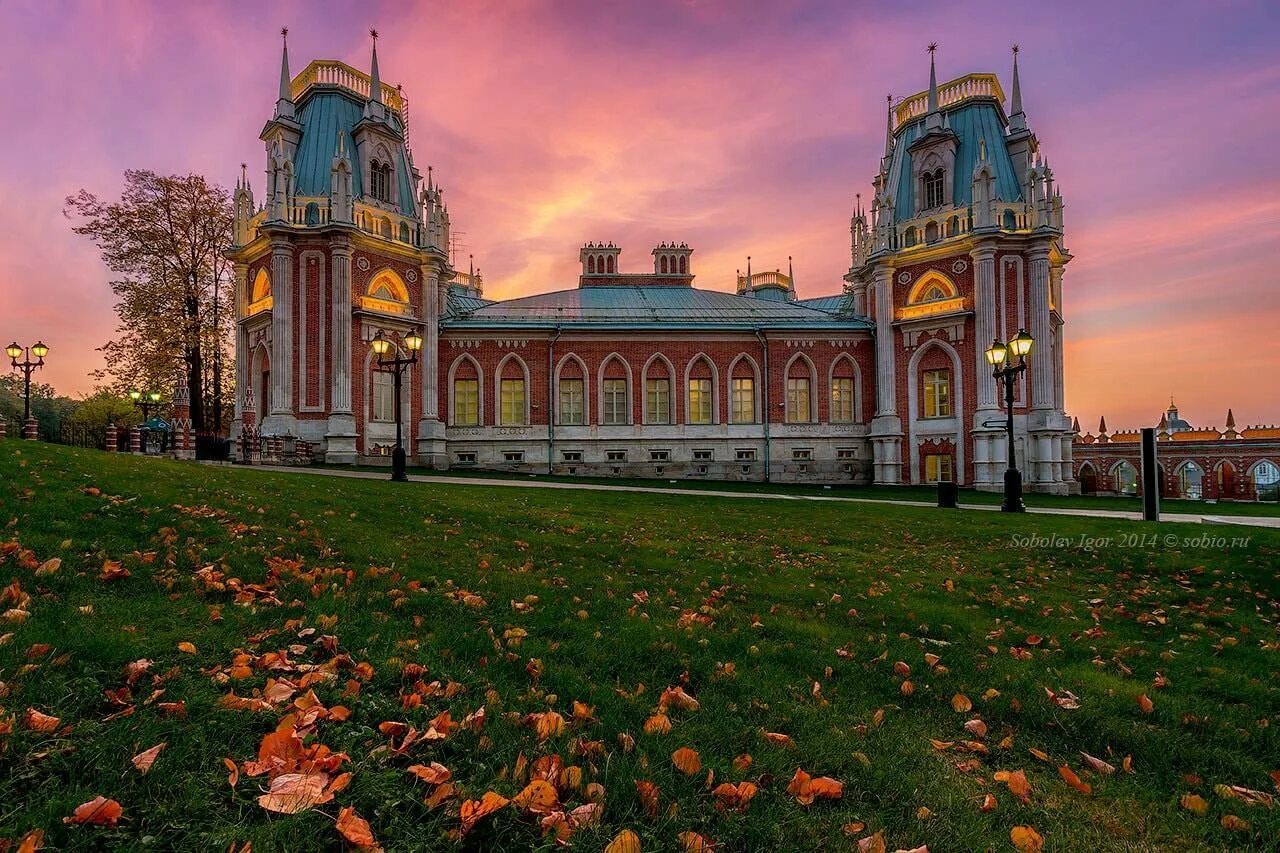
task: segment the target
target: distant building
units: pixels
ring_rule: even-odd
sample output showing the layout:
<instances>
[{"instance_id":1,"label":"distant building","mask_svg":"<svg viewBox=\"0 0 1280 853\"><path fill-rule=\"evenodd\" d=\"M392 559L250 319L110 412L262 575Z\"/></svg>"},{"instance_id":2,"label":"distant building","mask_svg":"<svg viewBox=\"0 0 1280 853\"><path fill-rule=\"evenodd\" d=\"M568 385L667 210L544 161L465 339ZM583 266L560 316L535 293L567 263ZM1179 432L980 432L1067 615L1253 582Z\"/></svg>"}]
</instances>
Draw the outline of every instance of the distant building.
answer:
<instances>
[{"instance_id":1,"label":"distant building","mask_svg":"<svg viewBox=\"0 0 1280 853\"><path fill-rule=\"evenodd\" d=\"M1280 427L1257 425L1237 431L1232 410L1226 412L1225 429L1196 428L1181 418L1173 399L1156 426L1159 493L1164 497L1204 500L1276 500L1280 481ZM1141 432L1135 428L1108 433L1105 417L1100 420L1097 433L1080 434L1078 421L1073 425L1075 475L1085 494L1141 494Z\"/></svg>"},{"instance_id":2,"label":"distant building","mask_svg":"<svg viewBox=\"0 0 1280 853\"><path fill-rule=\"evenodd\" d=\"M652 247L652 271L624 272L620 246L590 241L578 248L581 270L576 282L548 282L548 292L502 301L485 299L480 273L460 275L449 258L451 219L439 181L417 169L408 141L408 104L401 90L381 82L375 45L369 75L332 60L318 60L291 78L285 51L275 112L262 131L268 171L265 204L257 207L246 176L236 189L234 261L237 281L237 435L250 444L295 441L330 463L358 463L387 455L395 434L391 376L379 370L367 344L380 330L398 340L415 330L426 340L419 362L406 377L402 416L410 454L423 465L616 475L898 483L948 481L999 489L1006 452L997 388L982 354L991 341L1028 329L1038 341L1016 403L1015 453L1030 490L1063 493L1074 489L1071 424L1063 410L1062 273L1071 256L1062 243L1062 197L1023 111L1016 56L1008 105L996 75L975 72L938 85L931 55L929 87L888 107L885 147L868 207L858 197L851 222L851 267L833 295L799 300L792 270L737 271L730 291L695 287L694 250L676 241Z\"/></svg>"}]
</instances>

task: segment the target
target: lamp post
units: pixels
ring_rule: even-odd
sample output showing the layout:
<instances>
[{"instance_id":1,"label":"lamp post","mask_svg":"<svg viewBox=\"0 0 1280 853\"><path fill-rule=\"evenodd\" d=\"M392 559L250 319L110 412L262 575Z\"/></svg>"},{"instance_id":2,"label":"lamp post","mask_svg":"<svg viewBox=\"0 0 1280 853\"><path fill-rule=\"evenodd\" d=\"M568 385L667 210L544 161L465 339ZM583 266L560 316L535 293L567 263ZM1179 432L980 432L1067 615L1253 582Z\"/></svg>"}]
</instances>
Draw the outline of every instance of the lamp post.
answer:
<instances>
[{"instance_id":1,"label":"lamp post","mask_svg":"<svg viewBox=\"0 0 1280 853\"><path fill-rule=\"evenodd\" d=\"M1024 512L1025 508L1022 499L1022 477L1016 466L1016 459L1014 451L1014 428L1013 417L1015 381L1018 375L1026 371L1026 359L1032 348L1034 340L1024 329L1020 329L1018 334L1006 344L996 339L985 352L985 357L993 369L993 377L1004 385L1006 414L1007 450L1007 467L1004 477L1004 498L1000 510L1007 512Z\"/></svg>"},{"instance_id":2,"label":"lamp post","mask_svg":"<svg viewBox=\"0 0 1280 853\"><path fill-rule=\"evenodd\" d=\"M35 439L37 434L31 414L31 376L34 370L42 367L49 349L41 340L29 347L22 347L15 342L8 346L5 351L11 360L12 368L22 370L24 377L24 411L23 438ZM24 361L18 360L21 355ZM33 354L36 360L32 361Z\"/></svg>"},{"instance_id":3,"label":"lamp post","mask_svg":"<svg viewBox=\"0 0 1280 853\"><path fill-rule=\"evenodd\" d=\"M389 368L394 376L395 445L393 450L391 480L396 481L406 481L406 454L402 444L402 412L401 408L402 374L404 369L417 362L417 352L422 348L423 338L414 330L403 338L404 348L411 354L403 359L397 355L391 358L385 357L395 346L383 330L379 330L371 342L371 348L378 357L377 365L384 370Z\"/></svg>"},{"instance_id":4,"label":"lamp post","mask_svg":"<svg viewBox=\"0 0 1280 853\"><path fill-rule=\"evenodd\" d=\"M142 410L143 423L145 424L149 418L152 409L159 410L161 395L158 391L144 392L135 389L129 391L128 395L136 407Z\"/></svg>"}]
</instances>

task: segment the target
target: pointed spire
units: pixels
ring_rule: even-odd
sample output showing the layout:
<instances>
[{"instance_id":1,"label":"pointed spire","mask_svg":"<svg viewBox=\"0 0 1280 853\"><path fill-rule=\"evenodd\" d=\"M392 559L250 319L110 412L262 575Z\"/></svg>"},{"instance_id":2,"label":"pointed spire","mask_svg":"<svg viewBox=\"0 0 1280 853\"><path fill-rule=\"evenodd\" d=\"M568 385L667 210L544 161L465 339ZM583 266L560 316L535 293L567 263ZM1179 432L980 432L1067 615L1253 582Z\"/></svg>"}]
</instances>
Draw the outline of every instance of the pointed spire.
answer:
<instances>
[{"instance_id":1,"label":"pointed spire","mask_svg":"<svg viewBox=\"0 0 1280 853\"><path fill-rule=\"evenodd\" d=\"M1018 60L1018 55L1020 51L1019 44L1012 44L1013 64L1009 123L1012 130L1026 130L1025 116L1023 111Z\"/></svg>"},{"instance_id":2,"label":"pointed spire","mask_svg":"<svg viewBox=\"0 0 1280 853\"><path fill-rule=\"evenodd\" d=\"M433 190L433 166L429 165L428 168L428 178L427 187L428 191Z\"/></svg>"},{"instance_id":3,"label":"pointed spire","mask_svg":"<svg viewBox=\"0 0 1280 853\"><path fill-rule=\"evenodd\" d=\"M1073 419L1072 432L1078 435L1080 432L1080 427L1078 417Z\"/></svg>"},{"instance_id":4,"label":"pointed spire","mask_svg":"<svg viewBox=\"0 0 1280 853\"><path fill-rule=\"evenodd\" d=\"M241 172L239 186L248 186L247 173L247 163L243 162L239 165L241 165Z\"/></svg>"},{"instance_id":5,"label":"pointed spire","mask_svg":"<svg viewBox=\"0 0 1280 853\"><path fill-rule=\"evenodd\" d=\"M376 45L378 34L377 29L371 29L370 34L373 43L370 75L371 79L369 100L373 103L378 104L382 103L381 83L380 78Z\"/></svg>"},{"instance_id":6,"label":"pointed spire","mask_svg":"<svg viewBox=\"0 0 1280 853\"><path fill-rule=\"evenodd\" d=\"M928 112L932 113L937 111L939 107L935 64L934 59L934 55L938 46L936 42L931 42L927 48L930 58L930 80L928 94Z\"/></svg>"},{"instance_id":7,"label":"pointed spire","mask_svg":"<svg viewBox=\"0 0 1280 853\"><path fill-rule=\"evenodd\" d=\"M788 259L788 280L793 291L795 287L793 269L792 258L789 254Z\"/></svg>"},{"instance_id":8,"label":"pointed spire","mask_svg":"<svg viewBox=\"0 0 1280 853\"><path fill-rule=\"evenodd\" d=\"M292 89L287 48L288 27L283 27L280 32L282 39L282 53L278 100L276 110L276 118L294 118L294 105L292 99Z\"/></svg>"},{"instance_id":9,"label":"pointed spire","mask_svg":"<svg viewBox=\"0 0 1280 853\"><path fill-rule=\"evenodd\" d=\"M893 126L892 93L886 95L887 112L886 129L885 154L886 159L890 155L894 147Z\"/></svg>"},{"instance_id":10,"label":"pointed spire","mask_svg":"<svg viewBox=\"0 0 1280 853\"><path fill-rule=\"evenodd\" d=\"M1106 434L1107 430L1105 419L1105 416L1101 416L1098 429L1099 434Z\"/></svg>"},{"instance_id":11,"label":"pointed spire","mask_svg":"<svg viewBox=\"0 0 1280 853\"><path fill-rule=\"evenodd\" d=\"M1235 428L1235 423L1232 409L1230 407L1227 412L1226 421L1226 427L1228 431L1233 431Z\"/></svg>"}]
</instances>

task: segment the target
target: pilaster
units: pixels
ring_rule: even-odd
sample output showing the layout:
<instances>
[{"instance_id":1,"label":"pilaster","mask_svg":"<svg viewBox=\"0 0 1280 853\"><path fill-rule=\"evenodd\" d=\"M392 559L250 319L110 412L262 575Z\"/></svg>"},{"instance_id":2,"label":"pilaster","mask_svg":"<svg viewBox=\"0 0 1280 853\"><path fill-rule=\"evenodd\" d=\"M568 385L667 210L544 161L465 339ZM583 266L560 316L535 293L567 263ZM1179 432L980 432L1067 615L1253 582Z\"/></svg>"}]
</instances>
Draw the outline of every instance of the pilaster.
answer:
<instances>
[{"instance_id":1,"label":"pilaster","mask_svg":"<svg viewBox=\"0 0 1280 853\"><path fill-rule=\"evenodd\" d=\"M293 409L293 373L295 360L293 356L293 250L289 239L275 238L271 242L272 260L272 291L271 410L263 421L262 432L267 435L293 434L296 424Z\"/></svg>"},{"instance_id":2,"label":"pilaster","mask_svg":"<svg viewBox=\"0 0 1280 853\"><path fill-rule=\"evenodd\" d=\"M897 391L896 356L892 322L894 314L893 298L892 267L880 265L875 268L873 284L876 308L876 414L871 425L871 438L873 449L873 475L875 484L900 484L902 480L902 462L901 455L902 433L901 421L896 408Z\"/></svg>"},{"instance_id":3,"label":"pilaster","mask_svg":"<svg viewBox=\"0 0 1280 853\"><path fill-rule=\"evenodd\" d=\"M332 270L331 291L330 411L325 438L326 442L325 461L336 464L353 464L357 461L356 444L356 425L352 409L351 375L352 363L352 302L351 269L352 248L348 239L344 236L335 239L331 245Z\"/></svg>"}]
</instances>

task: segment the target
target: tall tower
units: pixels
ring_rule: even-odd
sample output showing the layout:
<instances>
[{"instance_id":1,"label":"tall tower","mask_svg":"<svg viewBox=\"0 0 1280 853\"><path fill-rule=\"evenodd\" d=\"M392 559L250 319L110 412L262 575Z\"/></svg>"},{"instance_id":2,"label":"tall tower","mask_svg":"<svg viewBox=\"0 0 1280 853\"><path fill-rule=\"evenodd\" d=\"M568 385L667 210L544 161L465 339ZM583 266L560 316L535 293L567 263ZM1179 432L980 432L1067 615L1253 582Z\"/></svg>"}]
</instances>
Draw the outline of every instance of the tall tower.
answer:
<instances>
[{"instance_id":1,"label":"tall tower","mask_svg":"<svg viewBox=\"0 0 1280 853\"><path fill-rule=\"evenodd\" d=\"M1030 490L1057 493L1072 491L1070 422L1063 409L1063 354L1062 273L1071 256L1063 244L1062 199L1024 112L1016 45L1008 115L1003 89L994 73L972 73L938 84L934 44L929 45L929 88L889 105L884 156L872 183L874 193L868 216L858 199L851 224L851 267L845 278L855 304L876 322L876 411L871 430L875 483L920 483L949 478L983 489L1000 489L1008 447L1001 427L1002 403L983 352L995 338L1006 342L1025 327L1036 340L1015 404L1015 456Z\"/></svg>"},{"instance_id":2,"label":"tall tower","mask_svg":"<svg viewBox=\"0 0 1280 853\"><path fill-rule=\"evenodd\" d=\"M381 80L374 30L369 74L336 60L314 60L298 76L290 76L287 40L282 48L279 88L275 109L261 132L267 169L264 206L256 210L248 176L242 175L234 197L235 244L228 254L236 272L236 432L251 428L266 436L291 436L311 442L325 461L347 463L388 452L394 440L394 412L387 375L378 369L368 343L380 332L397 341L415 332L425 340L417 362L405 377L401 416L408 437L404 444L424 464L443 464L444 441L435 383L439 318L443 296L453 275L447 256L449 221L442 190L430 179L425 188L405 140L406 122L403 94Z\"/></svg>"}]
</instances>

